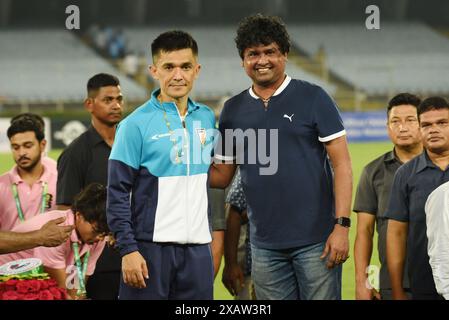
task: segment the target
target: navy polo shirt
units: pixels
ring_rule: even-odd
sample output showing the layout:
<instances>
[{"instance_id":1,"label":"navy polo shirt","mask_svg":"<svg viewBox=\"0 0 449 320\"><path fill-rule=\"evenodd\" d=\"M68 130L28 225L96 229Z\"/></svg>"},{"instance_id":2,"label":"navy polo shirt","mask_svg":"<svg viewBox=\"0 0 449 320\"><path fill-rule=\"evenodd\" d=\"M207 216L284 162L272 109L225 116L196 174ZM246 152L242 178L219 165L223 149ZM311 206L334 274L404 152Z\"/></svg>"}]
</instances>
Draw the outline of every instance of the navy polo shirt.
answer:
<instances>
[{"instance_id":1,"label":"navy polo shirt","mask_svg":"<svg viewBox=\"0 0 449 320\"><path fill-rule=\"evenodd\" d=\"M335 212L333 190L333 175L324 143L344 135L345 131L336 105L322 88L304 81L296 80L286 77L284 82L271 98L266 109L261 99L257 97L251 89L245 91L227 101L220 116L219 129L221 135L215 155L218 160L231 160L241 153L245 161L240 167L243 188L247 199L251 242L257 247L269 249L283 249L304 246L325 241L333 229ZM226 130L240 129L244 131L255 129L256 143L243 139L234 139L226 134ZM273 174L265 175L259 170L269 166L259 154L268 155L277 162L277 171ZM255 163L247 163L251 153L255 151L257 155ZM278 134L277 140L270 137L270 130L277 130ZM232 138L234 143L234 148L225 148Z\"/></svg>"},{"instance_id":2,"label":"navy polo shirt","mask_svg":"<svg viewBox=\"0 0 449 320\"><path fill-rule=\"evenodd\" d=\"M424 207L429 194L439 186L444 183L449 181L449 167L443 171L430 160L425 150L423 153L400 167L395 174L388 208L385 216L390 219L408 223L407 255L409 266L410 289L413 295L437 295L427 251L428 240L426 233L426 217Z\"/></svg>"}]
</instances>

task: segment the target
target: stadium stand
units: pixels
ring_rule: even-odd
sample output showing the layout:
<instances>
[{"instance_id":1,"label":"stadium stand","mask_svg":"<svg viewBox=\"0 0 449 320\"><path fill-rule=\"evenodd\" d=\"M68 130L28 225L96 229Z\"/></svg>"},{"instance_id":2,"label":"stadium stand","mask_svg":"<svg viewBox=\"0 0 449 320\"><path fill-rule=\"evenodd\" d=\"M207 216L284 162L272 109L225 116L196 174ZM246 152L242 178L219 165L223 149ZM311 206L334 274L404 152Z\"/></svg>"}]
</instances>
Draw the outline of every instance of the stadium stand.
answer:
<instances>
[{"instance_id":1,"label":"stadium stand","mask_svg":"<svg viewBox=\"0 0 449 320\"><path fill-rule=\"evenodd\" d=\"M444 94L449 92L449 40L422 23L382 23L380 30L367 30L364 24L360 24L322 25L289 25L290 34L296 47L310 55L316 54L320 47L324 48L328 66L333 73L356 88L370 95L391 95L395 92L413 92L427 95L436 94Z\"/></svg>"},{"instance_id":2,"label":"stadium stand","mask_svg":"<svg viewBox=\"0 0 449 320\"><path fill-rule=\"evenodd\" d=\"M229 27L225 26L221 27L214 26L204 27L188 27L184 26L178 28L190 32L197 41L199 48L199 59L202 66L201 74L195 85L193 93L197 99L203 99L218 98L237 94L252 84L242 68L241 63L234 41L235 31L235 26ZM138 52L145 52L149 60L151 41L161 33L174 28L170 27L134 28L125 28L124 32L128 41L128 48ZM331 94L335 94L335 86L324 82L317 77L304 71L292 63L287 63L287 73L292 77L301 79L318 84Z\"/></svg>"},{"instance_id":3,"label":"stadium stand","mask_svg":"<svg viewBox=\"0 0 449 320\"><path fill-rule=\"evenodd\" d=\"M351 105L346 100L354 101L357 91L372 97L380 96L385 97L400 91L415 92L422 95L447 94L449 90L449 39L421 23L381 23L381 30L367 30L363 24L299 25L288 24L294 47L286 69L290 76L315 83L323 87L343 106ZM48 29L34 30L28 29L16 30L0 30L0 42L2 46L0 53L0 94L1 101L27 101L38 102L81 101L85 94L84 83L92 74L100 72L120 74L114 64L99 55L71 32ZM250 86L250 81L242 69L234 42L235 26L177 26L188 31L198 40L202 67L201 75L195 85L193 98L200 100L218 100L238 93ZM175 26L129 27L123 29L129 50L145 54L148 61L151 41L159 34ZM312 73L297 62L296 53L304 53L310 57L316 57L319 50L324 52L325 65L341 82L335 82L335 76L329 82L322 79L318 73ZM128 100L145 100L150 92L131 78L120 76ZM343 101L342 93L353 92L354 96L350 95ZM341 83L347 84L347 90L341 91Z\"/></svg>"},{"instance_id":4,"label":"stadium stand","mask_svg":"<svg viewBox=\"0 0 449 320\"><path fill-rule=\"evenodd\" d=\"M46 29L42 30L28 30L0 30L0 41L1 45L0 56L0 96L6 101L82 101L85 97L85 87L87 80L93 75L100 72L117 74L117 70L105 60L100 57L75 36L71 32ZM145 89L124 76L120 76L122 87L128 100L137 99L143 100L149 95Z\"/></svg>"}]
</instances>

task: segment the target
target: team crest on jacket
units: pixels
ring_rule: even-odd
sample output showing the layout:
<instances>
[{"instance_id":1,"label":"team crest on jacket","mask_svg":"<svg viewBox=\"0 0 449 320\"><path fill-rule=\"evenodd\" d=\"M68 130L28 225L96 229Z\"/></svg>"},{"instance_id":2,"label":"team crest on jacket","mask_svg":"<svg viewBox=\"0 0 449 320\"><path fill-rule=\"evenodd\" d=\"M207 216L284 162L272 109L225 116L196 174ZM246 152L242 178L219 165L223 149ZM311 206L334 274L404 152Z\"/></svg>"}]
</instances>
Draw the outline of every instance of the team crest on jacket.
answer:
<instances>
[{"instance_id":1,"label":"team crest on jacket","mask_svg":"<svg viewBox=\"0 0 449 320\"><path fill-rule=\"evenodd\" d=\"M207 136L206 135L206 129L204 128L196 128L196 131L199 137L200 142L203 146L205 144Z\"/></svg>"}]
</instances>

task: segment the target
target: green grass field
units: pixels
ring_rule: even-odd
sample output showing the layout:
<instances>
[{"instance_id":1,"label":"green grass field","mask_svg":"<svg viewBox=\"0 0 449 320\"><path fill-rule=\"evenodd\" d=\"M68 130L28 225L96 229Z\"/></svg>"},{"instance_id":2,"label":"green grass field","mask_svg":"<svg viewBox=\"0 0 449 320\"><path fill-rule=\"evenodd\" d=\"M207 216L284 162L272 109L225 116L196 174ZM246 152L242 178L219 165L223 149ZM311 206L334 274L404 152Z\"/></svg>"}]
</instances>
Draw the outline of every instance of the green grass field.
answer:
<instances>
[{"instance_id":1,"label":"green grass field","mask_svg":"<svg viewBox=\"0 0 449 320\"><path fill-rule=\"evenodd\" d=\"M354 194L355 192L359 177L364 166L372 160L383 153L391 149L392 145L386 142L384 143L356 143L350 144L350 150L352 162L354 183ZM355 238L356 224L355 214L353 214L353 225L350 232L350 244L351 246L350 257L344 265L343 274L343 299L354 299L355 294L354 285L354 271L353 250L353 246ZM221 269L215 282L214 295L216 299L224 300L233 298L224 287L221 282ZM8 171L14 163L10 154L0 154L0 173ZM374 253L371 264L379 265L376 249ZM50 152L50 156L56 160L61 150L57 150ZM373 248L377 248L376 244Z\"/></svg>"}]
</instances>

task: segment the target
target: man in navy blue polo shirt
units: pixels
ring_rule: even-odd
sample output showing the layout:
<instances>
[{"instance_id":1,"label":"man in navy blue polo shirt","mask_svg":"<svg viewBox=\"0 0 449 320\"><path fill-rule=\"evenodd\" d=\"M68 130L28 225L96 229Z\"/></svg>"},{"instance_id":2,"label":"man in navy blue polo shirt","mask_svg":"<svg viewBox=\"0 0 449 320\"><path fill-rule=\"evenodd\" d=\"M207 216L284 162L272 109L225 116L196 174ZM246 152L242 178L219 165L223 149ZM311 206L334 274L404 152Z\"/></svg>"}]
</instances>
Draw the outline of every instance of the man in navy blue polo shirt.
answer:
<instances>
[{"instance_id":1,"label":"man in navy blue polo shirt","mask_svg":"<svg viewBox=\"0 0 449 320\"><path fill-rule=\"evenodd\" d=\"M400 167L396 172L391 192L389 204L385 217L389 218L387 233L387 262L392 288L393 299L407 299L402 282L406 255L408 258L410 286L413 299L423 300L432 299L442 299L436 290L427 250L428 244L426 224L425 204L429 194L439 186L449 180L449 103L441 97L433 97L425 100L418 106L418 112L424 152Z\"/></svg>"},{"instance_id":2,"label":"man in navy blue polo shirt","mask_svg":"<svg viewBox=\"0 0 449 320\"><path fill-rule=\"evenodd\" d=\"M242 183L247 198L252 257L252 275L258 299L341 299L341 264L347 259L349 246L348 233L352 188L352 171L343 124L336 105L323 89L311 83L290 78L284 71L290 46L289 36L283 23L278 17L265 16L258 14L243 19L238 28L236 42L244 69L253 82L252 87L235 96L226 102L220 118L219 128L221 135L215 155L216 162L211 170L211 184L223 187L227 185L235 172L236 164L240 164ZM245 135L244 139L239 138L239 132Z\"/></svg>"}]
</instances>

